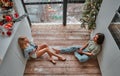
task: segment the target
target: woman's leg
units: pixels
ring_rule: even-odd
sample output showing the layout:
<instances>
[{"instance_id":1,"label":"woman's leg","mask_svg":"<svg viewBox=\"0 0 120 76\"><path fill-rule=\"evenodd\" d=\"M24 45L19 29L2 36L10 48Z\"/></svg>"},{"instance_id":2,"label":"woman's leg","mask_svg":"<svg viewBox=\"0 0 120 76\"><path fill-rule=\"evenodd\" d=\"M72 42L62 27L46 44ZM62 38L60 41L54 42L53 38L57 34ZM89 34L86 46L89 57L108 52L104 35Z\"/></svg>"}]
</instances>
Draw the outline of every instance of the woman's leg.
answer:
<instances>
[{"instance_id":1,"label":"woman's leg","mask_svg":"<svg viewBox=\"0 0 120 76\"><path fill-rule=\"evenodd\" d=\"M59 50L54 48L51 48L57 52L55 53L71 53L76 51L79 50L80 47L74 46L70 46L72 47L63 48Z\"/></svg>"},{"instance_id":2,"label":"woman's leg","mask_svg":"<svg viewBox=\"0 0 120 76\"><path fill-rule=\"evenodd\" d=\"M43 48L48 48L46 52L48 53L51 58L52 55L58 57L59 60L64 60L66 59L61 56L49 50L49 48L47 44L41 44L43 45L39 45L38 50L45 49Z\"/></svg>"},{"instance_id":3,"label":"woman's leg","mask_svg":"<svg viewBox=\"0 0 120 76\"><path fill-rule=\"evenodd\" d=\"M49 60L54 64L56 64L56 63L52 57L52 53L51 55L48 51L50 49L46 48L42 48L44 49L41 49L37 51L36 50L37 57L39 57L46 53L50 56Z\"/></svg>"},{"instance_id":4,"label":"woman's leg","mask_svg":"<svg viewBox=\"0 0 120 76\"><path fill-rule=\"evenodd\" d=\"M77 52L74 52L75 57L81 62L86 62L90 57L84 54L82 55Z\"/></svg>"},{"instance_id":5,"label":"woman's leg","mask_svg":"<svg viewBox=\"0 0 120 76\"><path fill-rule=\"evenodd\" d=\"M48 48L48 45L46 44L42 44L37 46L39 47L36 49L40 50L44 48Z\"/></svg>"},{"instance_id":6,"label":"woman's leg","mask_svg":"<svg viewBox=\"0 0 120 76\"><path fill-rule=\"evenodd\" d=\"M55 56L56 57L60 60L65 61L66 59L60 55L57 54L49 50L49 49L48 47L47 53L51 55L51 56Z\"/></svg>"},{"instance_id":7,"label":"woman's leg","mask_svg":"<svg viewBox=\"0 0 120 76\"><path fill-rule=\"evenodd\" d=\"M59 54L61 50L53 48L51 49L55 50L55 53L58 54Z\"/></svg>"},{"instance_id":8,"label":"woman's leg","mask_svg":"<svg viewBox=\"0 0 120 76\"><path fill-rule=\"evenodd\" d=\"M64 60L62 61L67 60L65 58L59 55L54 53L55 52L50 51L49 48L44 48L38 51L36 51L37 57L39 57L43 55L44 53L48 53L48 54L50 57L50 61L54 63L55 64L56 63L52 58L52 56L54 56L58 57L59 60Z\"/></svg>"}]
</instances>

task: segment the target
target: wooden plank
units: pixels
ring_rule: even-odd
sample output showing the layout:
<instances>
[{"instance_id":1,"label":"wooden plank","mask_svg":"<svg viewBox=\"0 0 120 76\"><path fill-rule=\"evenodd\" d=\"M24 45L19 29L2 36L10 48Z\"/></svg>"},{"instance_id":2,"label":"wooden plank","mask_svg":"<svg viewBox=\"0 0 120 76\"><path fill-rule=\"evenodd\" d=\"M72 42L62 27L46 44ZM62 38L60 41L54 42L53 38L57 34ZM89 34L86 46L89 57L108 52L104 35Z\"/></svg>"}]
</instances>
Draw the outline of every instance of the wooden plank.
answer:
<instances>
[{"instance_id":1,"label":"wooden plank","mask_svg":"<svg viewBox=\"0 0 120 76\"><path fill-rule=\"evenodd\" d=\"M51 46L55 46L53 45L60 46L67 46L65 45L69 46L78 45L82 45L86 43L88 41L82 41L84 40L80 41L70 41L72 42L68 41L63 42L65 41L55 41L51 40L47 41L46 39L46 41L42 40L44 41L39 40L35 40L36 45L37 44L41 44L46 43Z\"/></svg>"},{"instance_id":2,"label":"wooden plank","mask_svg":"<svg viewBox=\"0 0 120 76\"><path fill-rule=\"evenodd\" d=\"M32 29L32 32L33 34L37 32L40 33L45 33L43 32L48 33L59 32L59 33L63 32L64 33L77 33L82 32L79 34L88 34L91 33L85 30L84 31L79 29L77 30L73 29L73 30L64 29L64 30L57 29L53 29L49 31L47 31L43 29L39 30L41 29Z\"/></svg>"},{"instance_id":3,"label":"wooden plank","mask_svg":"<svg viewBox=\"0 0 120 76\"><path fill-rule=\"evenodd\" d=\"M61 74L69 75L73 75L86 74L100 74L99 68L98 70L97 67L91 67L93 68L89 67L80 68L82 67L78 68L63 68L59 67L49 68L41 67L37 67L36 68L32 68L32 69L30 68L24 72L27 73L37 73L42 75L46 75L44 74L49 75L49 74L56 75L63 75ZM89 70L88 71L88 69L89 69Z\"/></svg>"},{"instance_id":4,"label":"wooden plank","mask_svg":"<svg viewBox=\"0 0 120 76\"><path fill-rule=\"evenodd\" d=\"M91 67L97 67L99 66L92 64L94 63L81 63L77 61L57 61L56 65L54 65L50 62L46 60L41 60L37 61L29 61L27 65L28 66L26 67L33 68L37 66L39 68L43 67L46 68L53 68L57 67L66 68L77 68L80 67L78 68L88 67L86 66ZM47 67L46 65L47 63Z\"/></svg>"},{"instance_id":5,"label":"wooden plank","mask_svg":"<svg viewBox=\"0 0 120 76\"><path fill-rule=\"evenodd\" d=\"M73 33L67 34L62 34L64 33L58 34L53 33L55 34L45 34L39 33L41 34L36 33L38 34L32 34L33 37L34 35L34 38L38 37L36 38L47 37L51 37L55 38L53 37L62 38L67 38L71 37L78 38L87 38L85 37L89 38L89 35L76 34L71 34Z\"/></svg>"},{"instance_id":6,"label":"wooden plank","mask_svg":"<svg viewBox=\"0 0 120 76\"><path fill-rule=\"evenodd\" d=\"M58 25L51 25L53 26L47 25L40 25L36 26L38 25L34 26L33 24L32 29L46 29L44 30L49 29L47 30L55 29L58 30L56 29L63 30L69 30L67 29L72 30L84 30L84 31L88 29L81 28L80 25L77 25L73 26L75 25L70 25L66 26L60 25L56 24Z\"/></svg>"},{"instance_id":7,"label":"wooden plank","mask_svg":"<svg viewBox=\"0 0 120 76\"><path fill-rule=\"evenodd\" d=\"M26 74L23 76L102 76L99 74L85 74L73 75L47 75L35 74Z\"/></svg>"}]
</instances>

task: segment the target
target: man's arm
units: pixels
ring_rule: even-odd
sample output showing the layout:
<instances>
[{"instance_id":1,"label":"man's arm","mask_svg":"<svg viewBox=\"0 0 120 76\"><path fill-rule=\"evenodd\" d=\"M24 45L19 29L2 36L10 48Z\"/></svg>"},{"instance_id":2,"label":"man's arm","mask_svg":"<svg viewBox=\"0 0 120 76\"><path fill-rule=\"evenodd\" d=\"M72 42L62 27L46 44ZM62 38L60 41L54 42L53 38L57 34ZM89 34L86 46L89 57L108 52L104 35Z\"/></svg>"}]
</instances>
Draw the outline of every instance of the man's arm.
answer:
<instances>
[{"instance_id":1,"label":"man's arm","mask_svg":"<svg viewBox=\"0 0 120 76\"><path fill-rule=\"evenodd\" d=\"M86 43L83 47L79 48L82 50L85 49L88 45L88 43Z\"/></svg>"},{"instance_id":2,"label":"man's arm","mask_svg":"<svg viewBox=\"0 0 120 76\"><path fill-rule=\"evenodd\" d=\"M89 42L87 42L87 43L77 51L81 54L82 54L82 50L86 48L87 47Z\"/></svg>"},{"instance_id":3,"label":"man's arm","mask_svg":"<svg viewBox=\"0 0 120 76\"><path fill-rule=\"evenodd\" d=\"M82 52L82 54L85 54L89 56L93 56L93 54L89 52Z\"/></svg>"},{"instance_id":4,"label":"man's arm","mask_svg":"<svg viewBox=\"0 0 120 76\"><path fill-rule=\"evenodd\" d=\"M98 54L100 50L101 49L96 48L90 52L85 52L83 51L80 53L88 55L89 56L94 56Z\"/></svg>"}]
</instances>

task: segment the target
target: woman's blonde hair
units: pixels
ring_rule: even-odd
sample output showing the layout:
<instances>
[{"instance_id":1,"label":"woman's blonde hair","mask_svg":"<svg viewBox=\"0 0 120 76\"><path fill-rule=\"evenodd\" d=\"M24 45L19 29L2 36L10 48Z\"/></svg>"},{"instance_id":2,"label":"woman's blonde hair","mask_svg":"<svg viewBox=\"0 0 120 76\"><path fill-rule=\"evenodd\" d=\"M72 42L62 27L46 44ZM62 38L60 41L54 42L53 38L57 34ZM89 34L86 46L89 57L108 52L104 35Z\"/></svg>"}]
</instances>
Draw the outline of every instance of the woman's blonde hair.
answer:
<instances>
[{"instance_id":1,"label":"woman's blonde hair","mask_svg":"<svg viewBox=\"0 0 120 76\"><path fill-rule=\"evenodd\" d=\"M26 43L25 45L24 40L28 37L22 36L21 35L18 39L18 43L20 47L22 50L26 48Z\"/></svg>"}]
</instances>

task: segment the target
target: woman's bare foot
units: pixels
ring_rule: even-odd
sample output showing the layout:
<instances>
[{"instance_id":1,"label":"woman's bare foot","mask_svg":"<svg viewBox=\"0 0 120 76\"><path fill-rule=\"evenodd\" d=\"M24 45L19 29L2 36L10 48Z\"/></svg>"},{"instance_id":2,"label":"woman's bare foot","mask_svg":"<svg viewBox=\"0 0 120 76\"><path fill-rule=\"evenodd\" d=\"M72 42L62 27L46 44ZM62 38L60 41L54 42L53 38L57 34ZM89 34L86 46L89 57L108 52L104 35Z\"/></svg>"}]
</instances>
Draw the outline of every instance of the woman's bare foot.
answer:
<instances>
[{"instance_id":1,"label":"woman's bare foot","mask_svg":"<svg viewBox=\"0 0 120 76\"><path fill-rule=\"evenodd\" d=\"M55 60L51 58L49 59L51 63L52 62L54 64L56 64L56 61L53 61Z\"/></svg>"},{"instance_id":2,"label":"woman's bare foot","mask_svg":"<svg viewBox=\"0 0 120 76\"><path fill-rule=\"evenodd\" d=\"M59 52L61 51L53 48L51 49L55 50L55 53L57 54L61 53Z\"/></svg>"},{"instance_id":3,"label":"woman's bare foot","mask_svg":"<svg viewBox=\"0 0 120 76\"><path fill-rule=\"evenodd\" d=\"M57 58L62 61L66 61L66 58L62 57Z\"/></svg>"}]
</instances>

